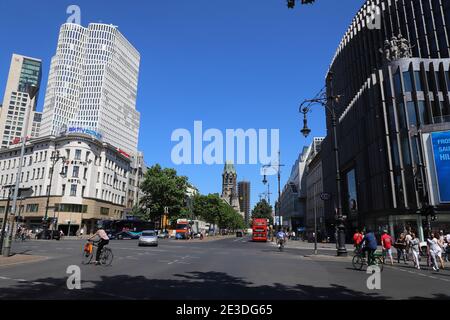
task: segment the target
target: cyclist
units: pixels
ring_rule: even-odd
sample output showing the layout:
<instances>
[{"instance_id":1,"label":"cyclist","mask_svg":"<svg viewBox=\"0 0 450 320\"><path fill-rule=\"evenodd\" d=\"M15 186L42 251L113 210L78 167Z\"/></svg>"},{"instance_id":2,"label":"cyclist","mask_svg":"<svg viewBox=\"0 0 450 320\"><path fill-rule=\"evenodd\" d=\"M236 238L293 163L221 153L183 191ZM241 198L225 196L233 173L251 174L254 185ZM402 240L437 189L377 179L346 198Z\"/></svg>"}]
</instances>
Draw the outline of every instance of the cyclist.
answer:
<instances>
[{"instance_id":1,"label":"cyclist","mask_svg":"<svg viewBox=\"0 0 450 320\"><path fill-rule=\"evenodd\" d=\"M279 229L278 233L276 235L277 241L277 245L281 246L281 245L285 243L287 239L287 234L283 231L285 230Z\"/></svg>"},{"instance_id":2,"label":"cyclist","mask_svg":"<svg viewBox=\"0 0 450 320\"><path fill-rule=\"evenodd\" d=\"M100 264L100 255L102 251L103 247L109 243L109 238L106 233L102 225L101 224L97 225L97 230L95 234L91 237L88 239L91 240L97 236L99 237L99 241L98 242L96 255L95 264L98 265Z\"/></svg>"},{"instance_id":3,"label":"cyclist","mask_svg":"<svg viewBox=\"0 0 450 320\"><path fill-rule=\"evenodd\" d=\"M377 244L376 238L374 234L371 230L368 229L364 236L363 240L362 241L363 246L362 250L362 254L364 257L367 250L368 254L368 265L371 265L373 261L375 251L376 251L378 245Z\"/></svg>"}]
</instances>

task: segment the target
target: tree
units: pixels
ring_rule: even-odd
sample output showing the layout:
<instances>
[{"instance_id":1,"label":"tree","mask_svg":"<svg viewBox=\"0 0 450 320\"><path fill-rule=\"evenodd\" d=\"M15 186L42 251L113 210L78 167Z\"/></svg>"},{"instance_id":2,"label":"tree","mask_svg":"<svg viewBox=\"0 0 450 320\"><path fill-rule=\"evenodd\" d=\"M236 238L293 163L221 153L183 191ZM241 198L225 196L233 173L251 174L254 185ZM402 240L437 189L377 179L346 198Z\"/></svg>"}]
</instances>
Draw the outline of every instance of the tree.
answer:
<instances>
[{"instance_id":1,"label":"tree","mask_svg":"<svg viewBox=\"0 0 450 320\"><path fill-rule=\"evenodd\" d=\"M273 224L273 215L272 217L273 210L272 206L264 199L263 199L259 202L258 202L252 211L252 218L263 218L268 219L270 220L270 224Z\"/></svg>"},{"instance_id":2,"label":"tree","mask_svg":"<svg viewBox=\"0 0 450 320\"><path fill-rule=\"evenodd\" d=\"M218 194L210 194L206 196L204 195L195 195L193 203L193 212L196 217L208 223L214 224L218 224L220 218L221 212L223 209L221 206L223 201Z\"/></svg>"},{"instance_id":3,"label":"tree","mask_svg":"<svg viewBox=\"0 0 450 320\"><path fill-rule=\"evenodd\" d=\"M245 224L243 217L237 212L217 194L210 194L206 196L204 195L198 195L194 197L193 210L194 215L198 218L208 223L218 225L220 229L229 229L233 230L240 229L244 228Z\"/></svg>"},{"instance_id":4,"label":"tree","mask_svg":"<svg viewBox=\"0 0 450 320\"><path fill-rule=\"evenodd\" d=\"M188 178L183 176L178 176L176 170L169 168L162 169L160 165L158 164L150 168L145 174L141 189L144 194L140 203L144 213L144 217L148 220L159 221L164 214L164 208L167 207L169 214L169 219L180 215L185 207L186 192L188 184Z\"/></svg>"}]
</instances>

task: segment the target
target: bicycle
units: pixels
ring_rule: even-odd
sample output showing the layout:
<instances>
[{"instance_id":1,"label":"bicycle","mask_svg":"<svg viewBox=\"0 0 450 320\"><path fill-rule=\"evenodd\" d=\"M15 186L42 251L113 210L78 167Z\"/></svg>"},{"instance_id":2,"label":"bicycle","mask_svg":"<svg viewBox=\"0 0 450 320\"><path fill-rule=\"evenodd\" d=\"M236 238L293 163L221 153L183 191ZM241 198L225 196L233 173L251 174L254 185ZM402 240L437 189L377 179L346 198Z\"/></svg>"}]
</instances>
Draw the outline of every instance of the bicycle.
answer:
<instances>
[{"instance_id":1,"label":"bicycle","mask_svg":"<svg viewBox=\"0 0 450 320\"><path fill-rule=\"evenodd\" d=\"M84 245L82 257L82 264L86 265L91 263L92 260L94 256L94 252L93 247L97 247L98 249L98 242L95 242L90 240ZM100 264L104 266L109 266L112 264L113 258L114 257L111 249L105 246L104 246L100 254Z\"/></svg>"},{"instance_id":2,"label":"bicycle","mask_svg":"<svg viewBox=\"0 0 450 320\"><path fill-rule=\"evenodd\" d=\"M355 270L362 270L364 265L371 266L378 266L380 269L380 271L383 271L384 263L383 253L378 252L374 252L372 259L369 264L366 258L365 254L362 253L362 250L359 250L355 255L352 260L352 264Z\"/></svg>"},{"instance_id":3,"label":"bicycle","mask_svg":"<svg viewBox=\"0 0 450 320\"><path fill-rule=\"evenodd\" d=\"M285 244L285 240L278 239L277 241L277 245L280 252L283 251Z\"/></svg>"}]
</instances>

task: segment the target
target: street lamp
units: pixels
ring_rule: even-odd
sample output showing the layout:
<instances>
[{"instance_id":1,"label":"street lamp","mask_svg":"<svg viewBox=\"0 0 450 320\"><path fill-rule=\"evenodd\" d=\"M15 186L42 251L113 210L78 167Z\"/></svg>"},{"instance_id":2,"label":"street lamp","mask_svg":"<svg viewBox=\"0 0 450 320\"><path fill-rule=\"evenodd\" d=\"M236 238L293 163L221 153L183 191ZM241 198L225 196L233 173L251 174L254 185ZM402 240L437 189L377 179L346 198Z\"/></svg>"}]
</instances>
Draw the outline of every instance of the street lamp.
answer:
<instances>
[{"instance_id":1,"label":"street lamp","mask_svg":"<svg viewBox=\"0 0 450 320\"><path fill-rule=\"evenodd\" d=\"M45 211L44 222L44 237L45 237L48 226L47 222L48 218L48 211L50 208L49 204L51 192L54 169L59 160L62 160L63 164L66 160L66 158L62 156L60 156L59 151L55 151L57 152L54 152L50 159L52 163L52 165L50 175L50 181L47 192L47 199ZM64 165L60 174L64 174Z\"/></svg>"},{"instance_id":2,"label":"street lamp","mask_svg":"<svg viewBox=\"0 0 450 320\"><path fill-rule=\"evenodd\" d=\"M280 210L281 212L281 167L285 166L281 163L281 153L279 150L278 155L278 162L275 164L271 163L266 165L263 165L264 172L264 176L263 183L266 184L268 183L267 178L266 169L269 168L273 168L275 167L277 171L278 183L278 200L277 202L279 210L279 215L281 215ZM275 217L274 223L274 227L278 226L277 225L276 216L276 205L275 207L275 213L274 217ZM280 225L281 227L281 223L280 221ZM269 192L270 194L270 189Z\"/></svg>"},{"instance_id":3,"label":"street lamp","mask_svg":"<svg viewBox=\"0 0 450 320\"><path fill-rule=\"evenodd\" d=\"M333 90L333 72L329 72L327 76L327 82L330 94L328 97L326 90L322 90L315 98L305 100L301 103L299 111L304 117L304 126L301 132L307 138L311 132L307 124L307 115L311 110L312 106L317 105L321 105L327 109L331 116L331 120L333 132L333 140L335 155L336 176L337 198L337 211L336 218L338 231L336 240L338 244L337 253L338 256L347 256L347 251L345 245L345 232L344 217L342 213L341 179L339 157L339 153L337 133L337 117L335 103L339 101L342 96L340 95L335 96Z\"/></svg>"}]
</instances>

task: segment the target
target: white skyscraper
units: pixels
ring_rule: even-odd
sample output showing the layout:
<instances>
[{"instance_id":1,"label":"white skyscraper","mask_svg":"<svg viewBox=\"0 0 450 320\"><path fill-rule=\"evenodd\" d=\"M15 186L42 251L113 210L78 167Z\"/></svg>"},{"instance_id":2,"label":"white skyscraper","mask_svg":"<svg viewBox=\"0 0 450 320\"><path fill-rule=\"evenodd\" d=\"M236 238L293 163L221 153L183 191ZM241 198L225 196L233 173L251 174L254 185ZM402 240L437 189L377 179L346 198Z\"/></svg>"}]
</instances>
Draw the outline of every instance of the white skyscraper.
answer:
<instances>
[{"instance_id":1,"label":"white skyscraper","mask_svg":"<svg viewBox=\"0 0 450 320\"><path fill-rule=\"evenodd\" d=\"M86 28L76 24L65 24L61 26L56 55L52 58L45 101L40 136L53 135L57 136L61 133L72 132L92 134L106 142L126 152L135 154L137 150L140 121L140 114L136 109L137 90L140 60L140 54L126 39L118 30L117 26L93 23Z\"/></svg>"}]
</instances>

